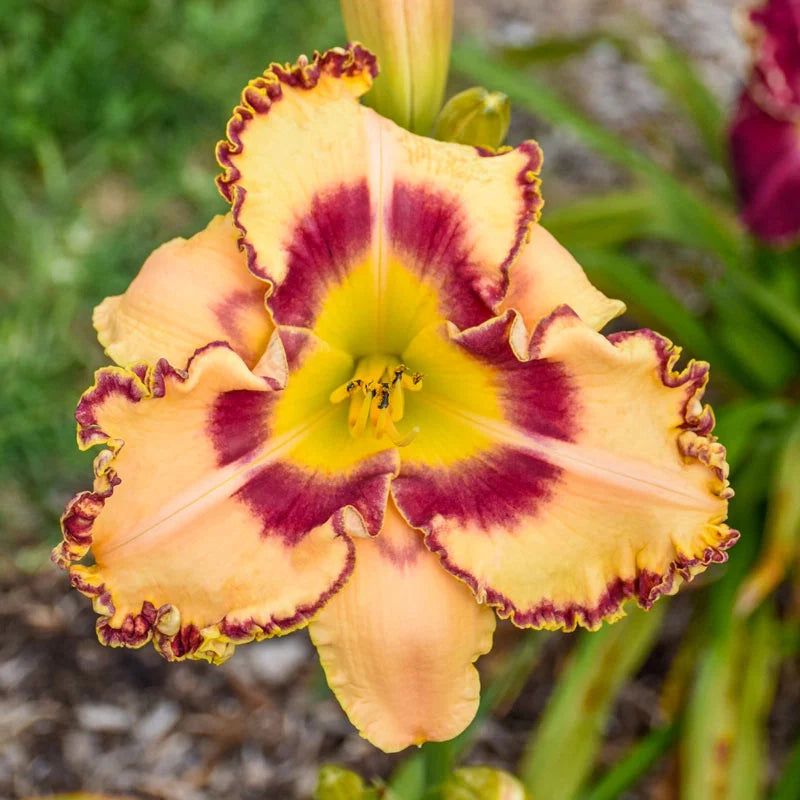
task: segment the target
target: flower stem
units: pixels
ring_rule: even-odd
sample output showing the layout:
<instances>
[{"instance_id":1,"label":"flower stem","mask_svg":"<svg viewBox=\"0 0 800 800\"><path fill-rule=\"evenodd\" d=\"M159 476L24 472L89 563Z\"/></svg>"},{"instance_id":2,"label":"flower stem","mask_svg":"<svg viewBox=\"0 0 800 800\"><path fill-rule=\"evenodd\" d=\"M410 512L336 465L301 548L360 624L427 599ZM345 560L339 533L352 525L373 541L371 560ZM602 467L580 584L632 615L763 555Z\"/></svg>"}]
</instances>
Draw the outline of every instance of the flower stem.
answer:
<instances>
[{"instance_id":1,"label":"flower stem","mask_svg":"<svg viewBox=\"0 0 800 800\"><path fill-rule=\"evenodd\" d=\"M442 787L452 771L454 756L453 748L450 742L433 742L425 744L422 749L424 768L424 789L421 800L440 800Z\"/></svg>"}]
</instances>

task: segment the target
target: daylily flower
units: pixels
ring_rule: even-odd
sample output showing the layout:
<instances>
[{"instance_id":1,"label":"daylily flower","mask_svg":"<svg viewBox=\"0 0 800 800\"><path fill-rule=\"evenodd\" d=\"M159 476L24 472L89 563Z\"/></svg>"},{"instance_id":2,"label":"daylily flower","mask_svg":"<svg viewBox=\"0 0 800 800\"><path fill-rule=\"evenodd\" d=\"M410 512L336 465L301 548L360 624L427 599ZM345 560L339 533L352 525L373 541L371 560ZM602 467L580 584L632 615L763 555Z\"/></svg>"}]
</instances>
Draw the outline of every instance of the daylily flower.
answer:
<instances>
[{"instance_id":1,"label":"daylily flower","mask_svg":"<svg viewBox=\"0 0 800 800\"><path fill-rule=\"evenodd\" d=\"M748 84L742 92L730 130L731 155L739 191L743 222L756 236L774 245L788 245L800 235L800 136L800 0L771 0L745 11L743 17L746 38L750 41L753 59L753 67Z\"/></svg>"},{"instance_id":2,"label":"daylily flower","mask_svg":"<svg viewBox=\"0 0 800 800\"><path fill-rule=\"evenodd\" d=\"M233 210L188 241L174 240L155 251L124 295L105 299L94 315L100 341L119 366L102 368L77 408L79 446L105 446L95 459L95 487L71 500L63 519L64 540L53 556L63 567L84 557L91 545L95 564L70 566L72 584L94 601L102 643L137 647L150 640L167 659L226 660L237 645L308 626L332 689L361 733L385 751L457 735L475 714L480 683L473 662L490 649L496 613L520 626L572 630L619 618L627 598L647 607L713 562L721 562L738 535L724 524L729 490L723 449L711 434L714 415L701 403L709 366L699 361L675 372L679 349L648 329L605 337L596 331L625 308L593 288L574 259L538 224L540 148L531 141L497 155L412 135L357 102L376 74L375 57L356 44L284 66L274 65L246 87L216 153L224 171L217 184Z\"/></svg>"}]
</instances>

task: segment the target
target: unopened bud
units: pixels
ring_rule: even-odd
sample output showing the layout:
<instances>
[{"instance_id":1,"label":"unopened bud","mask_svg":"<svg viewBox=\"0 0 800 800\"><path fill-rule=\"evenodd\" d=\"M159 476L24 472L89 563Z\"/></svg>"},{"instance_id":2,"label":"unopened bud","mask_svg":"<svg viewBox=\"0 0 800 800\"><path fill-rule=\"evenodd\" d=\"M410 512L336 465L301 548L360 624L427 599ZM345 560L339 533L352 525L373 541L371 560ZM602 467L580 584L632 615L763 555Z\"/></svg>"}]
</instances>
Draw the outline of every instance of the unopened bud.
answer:
<instances>
[{"instance_id":1,"label":"unopened bud","mask_svg":"<svg viewBox=\"0 0 800 800\"><path fill-rule=\"evenodd\" d=\"M334 765L324 765L319 769L317 786L314 795L314 800L361 800L366 790L362 777L351 771Z\"/></svg>"},{"instance_id":2,"label":"unopened bud","mask_svg":"<svg viewBox=\"0 0 800 800\"><path fill-rule=\"evenodd\" d=\"M360 42L377 55L380 74L363 100L382 115L393 120L403 127L416 133L428 135L442 103L448 73L452 32L453 0L340 0L346 31L349 39Z\"/></svg>"},{"instance_id":3,"label":"unopened bud","mask_svg":"<svg viewBox=\"0 0 800 800\"><path fill-rule=\"evenodd\" d=\"M521 782L510 774L504 771L488 767L466 767L455 770L442 789L442 800L473 800L477 798L484 800L530 800L529 796Z\"/></svg>"},{"instance_id":4,"label":"unopened bud","mask_svg":"<svg viewBox=\"0 0 800 800\"><path fill-rule=\"evenodd\" d=\"M434 137L440 140L454 142L496 150L504 141L508 131L510 120L510 103L507 96L499 92L490 92L482 87L473 87L457 94L448 100L439 114L434 127Z\"/></svg>"}]
</instances>

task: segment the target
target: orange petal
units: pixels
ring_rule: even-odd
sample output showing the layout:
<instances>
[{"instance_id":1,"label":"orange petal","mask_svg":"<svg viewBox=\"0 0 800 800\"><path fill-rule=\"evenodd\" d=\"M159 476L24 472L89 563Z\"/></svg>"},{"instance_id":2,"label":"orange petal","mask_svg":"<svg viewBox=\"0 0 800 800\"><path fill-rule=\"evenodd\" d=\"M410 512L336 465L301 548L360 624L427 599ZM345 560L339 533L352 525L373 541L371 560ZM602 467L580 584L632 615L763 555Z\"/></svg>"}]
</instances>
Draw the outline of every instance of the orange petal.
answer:
<instances>
[{"instance_id":1,"label":"orange petal","mask_svg":"<svg viewBox=\"0 0 800 800\"><path fill-rule=\"evenodd\" d=\"M528 350L527 336L518 316L512 312L464 333L451 332L451 343L492 375L485 389L495 400L481 405L470 394L477 381L426 397L430 381L413 398L417 440L401 452L403 465L391 488L396 504L411 524L424 530L428 547L441 556L443 565L520 626L572 629L578 624L595 629L604 618L617 618L624 600L634 597L644 608L714 562L721 562L739 535L724 524L730 491L724 449L711 434L714 414L702 401L709 365L691 361L682 372L673 371L680 351L664 338L646 330L604 337L586 325L564 305L539 325ZM448 436L417 446L425 435L425 404L435 416L449 415ZM414 367L428 374L437 366L424 361L425 353L438 353L435 343L422 341L416 345Z\"/></svg>"},{"instance_id":2,"label":"orange petal","mask_svg":"<svg viewBox=\"0 0 800 800\"><path fill-rule=\"evenodd\" d=\"M603 328L605 324L625 311L625 305L621 301L608 298L593 286L576 260L545 228L538 224L531 229L528 243L512 267L509 290L500 307L501 312L513 308L521 313L529 330L533 330L541 319L549 315L554 309L563 304L570 306L585 323L596 330Z\"/></svg>"},{"instance_id":3,"label":"orange petal","mask_svg":"<svg viewBox=\"0 0 800 800\"><path fill-rule=\"evenodd\" d=\"M248 272L245 259L238 246L238 232L229 215L215 217L204 230L187 240L178 238L163 245L151 254L124 295L107 297L95 310L93 320L100 342L114 361L124 366L140 361L155 363L160 357L183 368L196 349L214 341L226 341L251 368L258 360L268 341L272 327L264 302L266 284Z\"/></svg>"},{"instance_id":4,"label":"orange petal","mask_svg":"<svg viewBox=\"0 0 800 800\"><path fill-rule=\"evenodd\" d=\"M490 649L496 620L491 610L477 604L467 587L447 574L423 544L420 532L411 529L390 503L383 528L376 539L356 539L356 569L345 587L315 618L309 628L330 685L347 714L363 736L386 752L398 751L410 745L450 739L462 731L476 715L479 697L479 676L472 663Z\"/></svg>"},{"instance_id":5,"label":"orange petal","mask_svg":"<svg viewBox=\"0 0 800 800\"><path fill-rule=\"evenodd\" d=\"M163 359L151 368L140 364L129 370L113 367L98 371L96 384L84 395L77 410L79 446L107 445L96 458L94 491L81 493L69 504L63 518L64 543L54 551L54 561L65 567L84 556L91 545L96 564L71 566L72 584L94 600L101 642L136 647L153 638L157 647L168 659L205 658L218 662L230 656L234 644L286 632L306 623L351 572L354 552L346 531L380 527L396 459L391 451L373 455L352 449L349 464L342 455L335 476L307 464L303 454L318 435L321 415L333 416L334 408L323 395L324 408L293 425L283 408L286 397L277 379L257 377L224 343L200 349L186 372L174 370ZM302 377L302 361L315 360L315 373L349 374L351 359L329 351L327 361L298 347L288 356L289 370Z\"/></svg>"},{"instance_id":6,"label":"orange petal","mask_svg":"<svg viewBox=\"0 0 800 800\"><path fill-rule=\"evenodd\" d=\"M367 321L358 330L329 321L315 331L331 343L348 350L370 341L378 352L398 352L391 324L395 300L411 273L418 286L405 300L403 315L413 320L433 289L440 316L464 327L487 320L506 292L508 271L542 205L537 189L541 154L534 141L495 156L458 144L438 142L411 134L359 104L358 97L370 87L375 70L374 57L356 44L346 50L335 49L291 66L275 65L249 84L228 126L228 140L219 144L216 155L225 172L217 181L223 194L231 203L251 271L275 284L268 304L278 324L311 327L330 310L324 303L335 289L352 287L360 299L358 311ZM429 322L429 314L423 313L420 325Z\"/></svg>"}]
</instances>

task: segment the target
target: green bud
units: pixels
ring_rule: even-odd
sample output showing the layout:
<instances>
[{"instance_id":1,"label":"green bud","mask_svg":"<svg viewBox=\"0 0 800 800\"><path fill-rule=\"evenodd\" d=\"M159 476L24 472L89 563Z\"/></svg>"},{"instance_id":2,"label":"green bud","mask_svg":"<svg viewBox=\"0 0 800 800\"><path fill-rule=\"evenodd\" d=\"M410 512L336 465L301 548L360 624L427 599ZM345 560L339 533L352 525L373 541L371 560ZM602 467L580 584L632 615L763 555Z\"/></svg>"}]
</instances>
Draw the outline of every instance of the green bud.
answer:
<instances>
[{"instance_id":1,"label":"green bud","mask_svg":"<svg viewBox=\"0 0 800 800\"><path fill-rule=\"evenodd\" d=\"M361 777L354 772L334 765L324 765L319 769L317 786L314 795L314 800L400 800L381 781L374 781L371 787L367 787Z\"/></svg>"},{"instance_id":2,"label":"green bud","mask_svg":"<svg viewBox=\"0 0 800 800\"><path fill-rule=\"evenodd\" d=\"M362 800L366 790L364 782L359 775L349 770L333 765L324 765L319 769L317 786L314 795L314 800Z\"/></svg>"},{"instance_id":3,"label":"green bud","mask_svg":"<svg viewBox=\"0 0 800 800\"><path fill-rule=\"evenodd\" d=\"M490 92L482 87L473 87L457 94L448 100L437 117L434 128L434 137L440 140L454 142L496 150L503 142L507 134L510 121L510 103L507 96L499 92Z\"/></svg>"},{"instance_id":4,"label":"green bud","mask_svg":"<svg viewBox=\"0 0 800 800\"><path fill-rule=\"evenodd\" d=\"M531 800L520 781L510 774L501 770L488 767L466 767L455 770L442 789L442 800Z\"/></svg>"},{"instance_id":5,"label":"green bud","mask_svg":"<svg viewBox=\"0 0 800 800\"><path fill-rule=\"evenodd\" d=\"M363 44L377 56L380 73L372 87L363 99L365 103L403 127L415 133L429 135L432 124L442 104L449 66L453 16L453 0L339 0L348 38Z\"/></svg>"}]
</instances>

